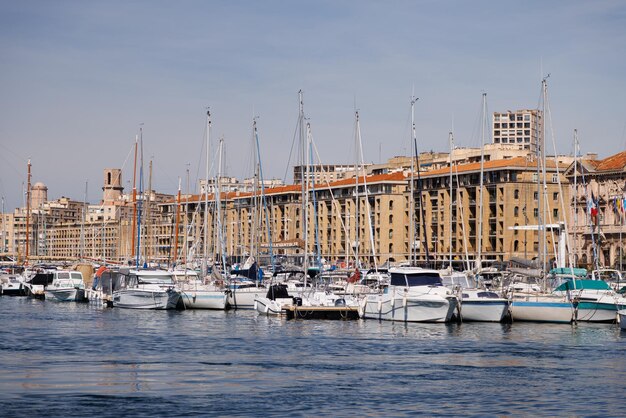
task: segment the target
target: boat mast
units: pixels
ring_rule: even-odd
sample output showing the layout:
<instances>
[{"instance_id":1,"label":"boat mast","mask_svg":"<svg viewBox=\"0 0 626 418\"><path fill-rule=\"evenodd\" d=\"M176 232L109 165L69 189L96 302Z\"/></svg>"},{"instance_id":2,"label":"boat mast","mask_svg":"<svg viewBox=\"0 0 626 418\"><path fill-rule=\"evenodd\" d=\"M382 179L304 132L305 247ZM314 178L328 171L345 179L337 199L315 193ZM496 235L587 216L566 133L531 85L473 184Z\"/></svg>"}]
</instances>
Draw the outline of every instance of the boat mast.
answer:
<instances>
[{"instance_id":1,"label":"boat mast","mask_svg":"<svg viewBox=\"0 0 626 418\"><path fill-rule=\"evenodd\" d=\"M356 124L358 157L357 158L357 171L359 172L364 171L364 183L363 181L365 200L367 221L370 239L371 250L375 271L378 272L378 264L374 238L373 227L371 217L371 207L369 201L369 197L366 177L365 172L365 166L363 152L362 140L360 128L360 120L357 110L356 115ZM358 190L357 195L358 197Z\"/></svg>"},{"instance_id":2,"label":"boat mast","mask_svg":"<svg viewBox=\"0 0 626 418\"><path fill-rule=\"evenodd\" d=\"M479 203L478 207L479 212L478 227L476 232L477 236L477 256L475 264L476 271L479 271L482 266L482 246L483 224L483 199L484 177L484 158L485 134L487 121L486 100L487 93L483 93L482 96L481 141L480 179L479 180Z\"/></svg>"},{"instance_id":3,"label":"boat mast","mask_svg":"<svg viewBox=\"0 0 626 418\"><path fill-rule=\"evenodd\" d=\"M211 117L210 110L207 108L207 135L206 146L205 177L204 200L204 230L202 272L203 275L208 275L208 265L207 261L208 255L208 216L209 214L208 205L209 169L210 151Z\"/></svg>"},{"instance_id":4,"label":"boat mast","mask_svg":"<svg viewBox=\"0 0 626 418\"><path fill-rule=\"evenodd\" d=\"M179 233L180 213L181 194L181 190L182 182L179 176L179 183L178 188L176 209L175 216L175 237L174 248L173 261L173 265L176 266L178 259L178 249Z\"/></svg>"},{"instance_id":5,"label":"boat mast","mask_svg":"<svg viewBox=\"0 0 626 418\"><path fill-rule=\"evenodd\" d=\"M27 172L27 180L26 203L26 232L25 255L25 264L28 265L29 253L30 226L31 202L31 163L29 158L27 166L28 171Z\"/></svg>"},{"instance_id":6,"label":"boat mast","mask_svg":"<svg viewBox=\"0 0 626 418\"><path fill-rule=\"evenodd\" d=\"M410 191L409 206L410 222L409 229L410 227L409 246L409 257L410 265L415 265L415 254L416 250L415 246L416 242L415 210L415 190L414 181L415 163L415 159L411 156L411 172ZM412 127L411 142L411 147L415 134L414 105L417 99L413 97L411 99L411 123Z\"/></svg>"},{"instance_id":7,"label":"boat mast","mask_svg":"<svg viewBox=\"0 0 626 418\"><path fill-rule=\"evenodd\" d=\"M258 161L260 178L261 192L261 196L264 210L268 236L269 249L271 266L272 266L272 272L275 271L275 259L273 251L272 228L270 222L266 199L267 199L265 192L265 187L261 161L260 146L257 128L256 117L253 122L254 130L254 134L256 142L256 152L258 156Z\"/></svg>"},{"instance_id":8,"label":"boat mast","mask_svg":"<svg viewBox=\"0 0 626 418\"><path fill-rule=\"evenodd\" d=\"M449 215L450 222L449 225L449 269L451 274L453 269L452 266L452 257L453 245L452 226L453 222L452 215L452 211L454 203L453 198L453 158L454 142L453 133L449 131L450 155L450 161L449 184L450 208ZM457 201L457 207L459 206Z\"/></svg>"},{"instance_id":9,"label":"boat mast","mask_svg":"<svg viewBox=\"0 0 626 418\"><path fill-rule=\"evenodd\" d=\"M142 212L143 192L144 194L143 185L143 147L142 132L142 128L140 125L140 164L139 187L139 198L137 210L137 236L136 267L139 268L139 264L141 255L140 253L141 243L141 226Z\"/></svg>"},{"instance_id":10,"label":"boat mast","mask_svg":"<svg viewBox=\"0 0 626 418\"><path fill-rule=\"evenodd\" d=\"M85 185L84 199L82 211L82 219L80 233L80 244L79 257L79 261L84 261L85 241L85 235L84 230L86 219L87 198L88 188L88 183L86 180Z\"/></svg>"},{"instance_id":11,"label":"boat mast","mask_svg":"<svg viewBox=\"0 0 626 418\"><path fill-rule=\"evenodd\" d=\"M577 129L574 129L574 189L574 233L575 235L578 231L577 225L578 226L577 197L578 192L577 185L578 178L577 174L578 168L578 160L580 148ZM574 241L574 251L576 256L580 255L579 254L578 237L575 236Z\"/></svg>"},{"instance_id":12,"label":"boat mast","mask_svg":"<svg viewBox=\"0 0 626 418\"><path fill-rule=\"evenodd\" d=\"M151 231L152 225L151 211L152 185L152 171L153 163L152 158L149 163L149 172L148 191L146 197L146 207L145 222L146 236L145 240L147 245L144 245L146 262L149 262L154 251L154 244Z\"/></svg>"},{"instance_id":13,"label":"boat mast","mask_svg":"<svg viewBox=\"0 0 626 418\"><path fill-rule=\"evenodd\" d=\"M308 209L308 182L309 168L307 156L307 141L304 123L303 94L302 90L299 90L299 120L298 118L301 153L301 218L302 230L304 238L304 249L303 266L305 278L305 285L307 280L308 270L308 226L307 222L308 218L306 213Z\"/></svg>"},{"instance_id":14,"label":"boat mast","mask_svg":"<svg viewBox=\"0 0 626 418\"><path fill-rule=\"evenodd\" d=\"M360 214L360 206L359 183L360 170L361 168L359 162L359 148L360 136L359 112L355 110L355 132L356 130L355 141L356 160L355 193L355 223L354 221L355 233L354 251L355 261L355 268L360 268L360 236L359 232Z\"/></svg>"},{"instance_id":15,"label":"boat mast","mask_svg":"<svg viewBox=\"0 0 626 418\"><path fill-rule=\"evenodd\" d=\"M541 270L545 275L546 265L547 250L546 229L546 210L545 206L547 202L544 195L543 190L546 190L546 169L545 165L546 161L545 146L545 129L546 107L547 85L547 77L542 80L542 89L543 105L541 131L541 136L538 142L540 143L540 149L538 165L538 205L540 216L539 220L540 230L540 254Z\"/></svg>"},{"instance_id":16,"label":"boat mast","mask_svg":"<svg viewBox=\"0 0 626 418\"><path fill-rule=\"evenodd\" d=\"M419 198L420 210L425 246L426 263L429 268L430 266L430 258L426 227L425 212L422 195L422 186L421 182L420 173L419 157L417 143L416 132L414 118L412 117L413 122L412 127L413 139L414 155L416 163L417 178L418 190L417 190ZM415 98L412 101L412 105L419 99ZM412 108L413 111L413 105Z\"/></svg>"},{"instance_id":17,"label":"boat mast","mask_svg":"<svg viewBox=\"0 0 626 418\"><path fill-rule=\"evenodd\" d=\"M223 229L221 217L221 181L220 179L222 171L223 141L224 142L223 138L221 138L219 144L219 154L218 171L216 181L216 189L215 193L216 199L216 204L217 220L216 224L218 231L218 240L220 244L220 248L223 272L228 277L226 265L226 258L224 240L223 233Z\"/></svg>"},{"instance_id":18,"label":"boat mast","mask_svg":"<svg viewBox=\"0 0 626 418\"><path fill-rule=\"evenodd\" d=\"M138 146L138 134L136 137L134 155L133 181L132 200L133 211L132 226L131 236L132 236L131 254L131 258L135 258L135 237L137 214L136 199L137 195L136 190L136 174Z\"/></svg>"}]
</instances>

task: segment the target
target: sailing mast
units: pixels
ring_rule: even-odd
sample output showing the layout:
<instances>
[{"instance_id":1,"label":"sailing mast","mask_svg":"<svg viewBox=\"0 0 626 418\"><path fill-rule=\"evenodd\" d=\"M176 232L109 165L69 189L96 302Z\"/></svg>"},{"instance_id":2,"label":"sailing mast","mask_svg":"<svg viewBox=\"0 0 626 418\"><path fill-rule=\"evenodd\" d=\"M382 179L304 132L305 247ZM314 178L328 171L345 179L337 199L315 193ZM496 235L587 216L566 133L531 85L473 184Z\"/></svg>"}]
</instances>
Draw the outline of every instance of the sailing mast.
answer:
<instances>
[{"instance_id":1,"label":"sailing mast","mask_svg":"<svg viewBox=\"0 0 626 418\"><path fill-rule=\"evenodd\" d=\"M210 148L211 115L209 110L207 110L207 133L206 148L205 177L204 200L204 231L203 250L202 273L204 276L208 275L208 265L207 261L208 253L208 214L209 216L208 204L209 170Z\"/></svg>"},{"instance_id":2,"label":"sailing mast","mask_svg":"<svg viewBox=\"0 0 626 418\"><path fill-rule=\"evenodd\" d=\"M265 219L267 227L269 249L271 266L272 266L272 271L275 271L275 259L273 251L272 229L272 225L270 225L270 222L265 193L265 187L261 161L260 146L257 128L256 117L253 122L254 131L254 135L256 143L256 153L258 156L258 162L260 179L261 189L261 197L263 205L263 209L265 214Z\"/></svg>"},{"instance_id":3,"label":"sailing mast","mask_svg":"<svg viewBox=\"0 0 626 418\"><path fill-rule=\"evenodd\" d=\"M476 232L477 236L477 256L475 264L476 271L480 270L482 266L482 246L483 224L483 206L484 170L484 158L485 134L487 121L486 100L487 93L483 93L482 96L481 141L481 157L480 168L479 191L479 203L478 207L479 213L478 227Z\"/></svg>"},{"instance_id":4,"label":"sailing mast","mask_svg":"<svg viewBox=\"0 0 626 418\"><path fill-rule=\"evenodd\" d=\"M416 249L416 240L415 209L415 188L414 184L415 160L412 156L411 161L411 174L410 187L409 210L410 217L409 254L410 265L415 265ZM414 105L417 99L412 97L411 100L411 120L412 130L411 141L412 143L415 136Z\"/></svg>"},{"instance_id":5,"label":"sailing mast","mask_svg":"<svg viewBox=\"0 0 626 418\"><path fill-rule=\"evenodd\" d=\"M26 197L27 195L26 201L27 199L26 206L26 232L25 255L25 264L28 265L29 253L30 226L31 204L31 163L29 158L28 162L27 185Z\"/></svg>"},{"instance_id":6,"label":"sailing mast","mask_svg":"<svg viewBox=\"0 0 626 418\"><path fill-rule=\"evenodd\" d=\"M221 216L221 181L220 179L222 171L222 165L223 143L224 141L222 137L219 142L219 154L218 171L216 181L216 188L215 195L217 220L216 225L217 227L218 239L220 246L221 258L223 271L227 278L229 276L227 271L225 249L223 233L223 228Z\"/></svg>"},{"instance_id":7,"label":"sailing mast","mask_svg":"<svg viewBox=\"0 0 626 418\"><path fill-rule=\"evenodd\" d=\"M82 211L82 219L80 233L80 244L79 257L79 261L84 261L85 241L85 233L84 229L86 220L87 196L88 190L88 183L86 180L85 185L85 189L83 206ZM94 235L96 234L91 234Z\"/></svg>"},{"instance_id":8,"label":"sailing mast","mask_svg":"<svg viewBox=\"0 0 626 418\"><path fill-rule=\"evenodd\" d=\"M453 198L453 158L454 142L453 133L449 131L450 157L449 185L450 210L449 211L450 222L449 225L449 270L451 274L453 269L452 266L453 239L452 232L452 226L453 222L452 217L452 211L454 203ZM457 206L458 208L458 201Z\"/></svg>"},{"instance_id":9,"label":"sailing mast","mask_svg":"<svg viewBox=\"0 0 626 418\"><path fill-rule=\"evenodd\" d=\"M139 188L139 198L137 210L137 240L136 263L136 267L139 268L139 264L141 255L140 253L141 239L141 224L142 214L143 192L144 194L143 185L143 148L142 131L142 127L140 127L140 165Z\"/></svg>"},{"instance_id":10,"label":"sailing mast","mask_svg":"<svg viewBox=\"0 0 626 418\"><path fill-rule=\"evenodd\" d=\"M360 248L360 233L359 235L360 212L359 179L360 174L359 153L359 140L360 142L359 131L360 127L359 120L359 112L355 111L355 129L356 133L355 138L356 143L355 146L357 166L356 165L355 188L355 223L354 221L355 231L354 253L355 259L355 269L360 268L360 256L359 252Z\"/></svg>"},{"instance_id":11,"label":"sailing mast","mask_svg":"<svg viewBox=\"0 0 626 418\"><path fill-rule=\"evenodd\" d=\"M176 266L178 259L178 251L179 231L180 215L181 189L181 178L179 177L178 193L177 194L175 218L175 239L174 246L173 265Z\"/></svg>"},{"instance_id":12,"label":"sailing mast","mask_svg":"<svg viewBox=\"0 0 626 418\"><path fill-rule=\"evenodd\" d=\"M302 230L304 238L304 251L303 266L306 284L308 273L308 217L306 213L308 209L308 185L309 167L307 155L308 148L307 144L308 140L305 130L304 119L303 98L303 94L302 90L299 90L299 118L298 122L299 126L300 143L301 149L301 202L301 218Z\"/></svg>"},{"instance_id":13,"label":"sailing mast","mask_svg":"<svg viewBox=\"0 0 626 418\"><path fill-rule=\"evenodd\" d=\"M374 239L373 227L371 217L371 207L370 207L368 190L366 177L364 172L364 183L363 181L365 200L367 221L370 238L371 251L374 264L375 271L378 272L378 266L377 257ZM365 166L363 153L362 140L360 128L360 121L358 111L356 113L356 123L357 145L357 178L361 171L365 172L364 166ZM357 199L358 197L358 188L357 189ZM356 185L358 186L358 180Z\"/></svg>"},{"instance_id":14,"label":"sailing mast","mask_svg":"<svg viewBox=\"0 0 626 418\"><path fill-rule=\"evenodd\" d=\"M135 237L137 214L137 210L136 203L137 199L136 182L136 174L138 146L138 135L136 135L134 154L133 182L132 199L133 212L131 236L132 236L131 254L131 258L135 258Z\"/></svg>"},{"instance_id":15,"label":"sailing mast","mask_svg":"<svg viewBox=\"0 0 626 418\"><path fill-rule=\"evenodd\" d=\"M413 141L414 155L416 167L417 175L418 192L420 208L420 212L422 223L422 228L424 237L425 245L426 264L429 268L430 264L430 258L426 227L425 212L424 204L422 196L422 187L420 175L420 170L418 149L417 144L416 131L414 119L414 103L419 99L415 98L411 101L412 107L412 129ZM412 199L414 198L412 195Z\"/></svg>"}]
</instances>

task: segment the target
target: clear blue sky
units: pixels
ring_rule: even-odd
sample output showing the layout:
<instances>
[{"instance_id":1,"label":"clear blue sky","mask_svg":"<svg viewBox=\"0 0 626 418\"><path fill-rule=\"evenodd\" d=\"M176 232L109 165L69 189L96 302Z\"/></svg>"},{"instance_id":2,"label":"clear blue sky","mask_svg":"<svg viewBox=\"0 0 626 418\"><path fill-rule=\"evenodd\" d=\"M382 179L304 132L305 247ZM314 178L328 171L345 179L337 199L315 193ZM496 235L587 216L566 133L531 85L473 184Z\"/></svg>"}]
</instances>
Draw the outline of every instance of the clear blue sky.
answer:
<instances>
[{"instance_id":1,"label":"clear blue sky","mask_svg":"<svg viewBox=\"0 0 626 418\"><path fill-rule=\"evenodd\" d=\"M305 110L313 128L313 136L324 163L354 163L354 109L360 110L365 160L375 162L410 152L410 95L420 97L415 109L420 150L447 150L448 131L454 129L457 146L480 146L478 131L482 91L487 92L489 112L538 107L541 76L549 73L549 101L558 152L571 154L573 130L579 129L582 152L596 152L602 157L626 150L626 3L622 1L389 1L17 1L1 0L0 7L0 190L9 211L22 203L22 185L26 177L26 159L32 158L34 180L46 183L51 200L65 195L82 201L86 180L89 184L88 201L100 201L104 167L124 167L124 186L132 179L132 157L128 157L140 124L144 124L144 160L154 160L153 187L173 194L189 166L191 182L204 171L201 159L207 105L213 113L213 138L225 137L227 174L241 178L251 175L251 118L258 116L264 177L285 177L298 112L297 91L304 90Z\"/></svg>"}]
</instances>

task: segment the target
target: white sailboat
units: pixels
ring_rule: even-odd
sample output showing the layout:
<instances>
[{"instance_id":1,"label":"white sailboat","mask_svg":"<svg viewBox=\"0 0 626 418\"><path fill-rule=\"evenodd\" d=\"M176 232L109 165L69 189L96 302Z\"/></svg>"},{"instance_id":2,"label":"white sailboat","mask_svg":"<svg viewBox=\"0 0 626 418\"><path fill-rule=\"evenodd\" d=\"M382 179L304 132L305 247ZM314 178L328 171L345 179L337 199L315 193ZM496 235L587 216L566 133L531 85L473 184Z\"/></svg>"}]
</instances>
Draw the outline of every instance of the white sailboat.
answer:
<instances>
[{"instance_id":1,"label":"white sailboat","mask_svg":"<svg viewBox=\"0 0 626 418\"><path fill-rule=\"evenodd\" d=\"M186 269L181 271L173 270L173 274L181 292L181 298L186 309L205 309L224 310L228 308L228 296L227 291L210 280L210 276L206 276L204 280L193 270ZM208 215L209 211L208 192L209 168L210 144L211 122L210 111L207 111L207 132L206 155L206 181L204 193L204 232L202 272L205 275L207 270L208 250ZM220 198L216 198L218 202Z\"/></svg>"}]
</instances>

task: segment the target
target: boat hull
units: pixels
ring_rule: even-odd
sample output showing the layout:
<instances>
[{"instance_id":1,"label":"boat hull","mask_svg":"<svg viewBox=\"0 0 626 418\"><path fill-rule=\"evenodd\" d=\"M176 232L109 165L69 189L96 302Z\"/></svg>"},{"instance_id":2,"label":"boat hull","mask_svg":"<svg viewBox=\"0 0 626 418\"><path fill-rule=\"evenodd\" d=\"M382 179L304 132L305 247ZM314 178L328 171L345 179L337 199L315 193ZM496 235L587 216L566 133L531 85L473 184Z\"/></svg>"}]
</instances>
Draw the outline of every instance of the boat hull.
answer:
<instances>
[{"instance_id":1,"label":"boat hull","mask_svg":"<svg viewBox=\"0 0 626 418\"><path fill-rule=\"evenodd\" d=\"M457 306L455 298L446 298L436 295L427 295L402 297L392 295L384 294L382 295L373 295L369 296L365 299L362 317L368 319L374 319L407 322L450 322Z\"/></svg>"},{"instance_id":2,"label":"boat hull","mask_svg":"<svg viewBox=\"0 0 626 418\"><path fill-rule=\"evenodd\" d=\"M228 305L228 298L226 293L222 291L192 290L194 291L185 291L181 292L181 296L185 309L202 309L225 310Z\"/></svg>"},{"instance_id":3,"label":"boat hull","mask_svg":"<svg viewBox=\"0 0 626 418\"><path fill-rule=\"evenodd\" d=\"M574 309L571 303L562 299L554 300L550 298L529 298L525 300L513 300L511 303L511 315L513 321L547 322L556 323L568 323L572 322Z\"/></svg>"},{"instance_id":4,"label":"boat hull","mask_svg":"<svg viewBox=\"0 0 626 418\"><path fill-rule=\"evenodd\" d=\"M265 296L267 289L262 289L249 289L231 290L228 296L228 303L231 308L238 309L254 309L255 305L255 299Z\"/></svg>"},{"instance_id":5,"label":"boat hull","mask_svg":"<svg viewBox=\"0 0 626 418\"><path fill-rule=\"evenodd\" d=\"M266 297L255 298L255 308L259 314L271 316L279 316L285 314L284 307L289 305L293 305L293 298L272 300Z\"/></svg>"},{"instance_id":6,"label":"boat hull","mask_svg":"<svg viewBox=\"0 0 626 418\"><path fill-rule=\"evenodd\" d=\"M618 312L619 320L619 325L622 330L626 330L626 310L621 310Z\"/></svg>"},{"instance_id":7,"label":"boat hull","mask_svg":"<svg viewBox=\"0 0 626 418\"><path fill-rule=\"evenodd\" d=\"M128 289L124 289L113 293L113 300L112 302L114 307L133 309L155 309L159 310L168 309L175 309L180 299L180 292L173 290L164 290Z\"/></svg>"},{"instance_id":8,"label":"boat hull","mask_svg":"<svg viewBox=\"0 0 626 418\"><path fill-rule=\"evenodd\" d=\"M600 302L587 302L583 301L578 303L574 318L578 321L589 322L614 323L616 320L618 311L625 308L625 306L621 306L614 303Z\"/></svg>"},{"instance_id":9,"label":"boat hull","mask_svg":"<svg viewBox=\"0 0 626 418\"><path fill-rule=\"evenodd\" d=\"M509 302L507 299L495 300L467 300L463 299L461 305L461 316L463 322L503 322L509 311Z\"/></svg>"},{"instance_id":10,"label":"boat hull","mask_svg":"<svg viewBox=\"0 0 626 418\"><path fill-rule=\"evenodd\" d=\"M79 293L80 289L74 288L65 288L51 289L49 288L45 290L45 298L46 300L62 302L71 302L79 300ZM84 291L81 292L84 299Z\"/></svg>"}]
</instances>

